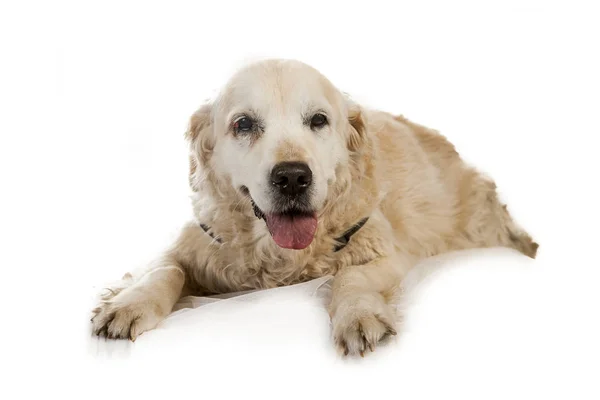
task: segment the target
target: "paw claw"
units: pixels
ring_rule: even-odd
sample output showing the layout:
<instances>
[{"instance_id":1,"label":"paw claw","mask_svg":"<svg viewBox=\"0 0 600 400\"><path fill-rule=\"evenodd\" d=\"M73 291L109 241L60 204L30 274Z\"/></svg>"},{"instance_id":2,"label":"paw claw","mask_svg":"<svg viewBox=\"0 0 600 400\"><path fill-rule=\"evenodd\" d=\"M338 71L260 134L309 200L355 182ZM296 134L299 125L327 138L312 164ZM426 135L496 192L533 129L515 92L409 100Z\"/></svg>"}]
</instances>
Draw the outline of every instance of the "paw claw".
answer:
<instances>
[{"instance_id":1,"label":"paw claw","mask_svg":"<svg viewBox=\"0 0 600 400\"><path fill-rule=\"evenodd\" d=\"M97 331L97 336L102 337L107 337L108 333L106 324Z\"/></svg>"}]
</instances>

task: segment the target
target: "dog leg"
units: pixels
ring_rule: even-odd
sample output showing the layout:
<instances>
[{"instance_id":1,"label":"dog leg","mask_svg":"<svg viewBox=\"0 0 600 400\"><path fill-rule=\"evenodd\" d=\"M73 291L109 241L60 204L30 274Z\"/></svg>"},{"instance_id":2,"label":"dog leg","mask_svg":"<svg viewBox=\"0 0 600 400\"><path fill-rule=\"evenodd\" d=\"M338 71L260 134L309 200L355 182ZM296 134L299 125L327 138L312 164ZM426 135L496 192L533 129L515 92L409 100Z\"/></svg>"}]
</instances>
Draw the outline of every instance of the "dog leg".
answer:
<instances>
[{"instance_id":1,"label":"dog leg","mask_svg":"<svg viewBox=\"0 0 600 400\"><path fill-rule=\"evenodd\" d=\"M146 271L143 275L136 279L128 274L124 277L123 281L105 294L97 308L93 310L92 326L94 334L111 338L128 338L133 341L142 333L155 327L169 314L181 295L185 280L185 273L180 264L170 257L166 257Z\"/></svg>"},{"instance_id":2,"label":"dog leg","mask_svg":"<svg viewBox=\"0 0 600 400\"><path fill-rule=\"evenodd\" d=\"M459 187L460 199L459 205L460 209L457 225L459 229L454 237L452 249L460 249L478 247L493 247L498 246L511 247L534 259L539 246L512 218L507 209L506 205L502 204L498 198L495 183L472 169L466 169L461 178Z\"/></svg>"},{"instance_id":3,"label":"dog leg","mask_svg":"<svg viewBox=\"0 0 600 400\"><path fill-rule=\"evenodd\" d=\"M377 343L388 335L396 335L396 317L395 309L390 305L395 299L399 291L402 274L397 260L389 258L382 258L363 265L356 265L347 267L339 271L334 278L332 293L332 300L329 310L332 322L334 342L339 351L345 355L352 354L358 354L362 356L367 349L373 351Z\"/></svg>"}]
</instances>

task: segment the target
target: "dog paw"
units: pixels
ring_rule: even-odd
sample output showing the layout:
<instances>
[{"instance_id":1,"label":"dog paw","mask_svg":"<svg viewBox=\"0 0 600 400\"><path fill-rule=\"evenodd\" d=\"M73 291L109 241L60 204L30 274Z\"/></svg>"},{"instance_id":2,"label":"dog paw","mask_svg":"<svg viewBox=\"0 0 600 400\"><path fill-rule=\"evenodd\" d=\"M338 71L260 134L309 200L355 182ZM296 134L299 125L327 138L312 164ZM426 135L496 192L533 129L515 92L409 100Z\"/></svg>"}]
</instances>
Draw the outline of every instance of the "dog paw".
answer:
<instances>
[{"instance_id":1,"label":"dog paw","mask_svg":"<svg viewBox=\"0 0 600 400\"><path fill-rule=\"evenodd\" d=\"M103 300L92 312L92 330L95 335L102 336L112 339L129 339L133 341L141 334L157 326L164 316L159 305L146 295L138 292L133 288L121 289L118 294L113 295L109 300Z\"/></svg>"},{"instance_id":2,"label":"dog paw","mask_svg":"<svg viewBox=\"0 0 600 400\"><path fill-rule=\"evenodd\" d=\"M339 352L344 355L354 355L359 354L363 357L366 350L370 350L372 352L381 340L391 335L396 335L395 322L394 314L388 305L379 300L363 299L363 301L355 301L354 304L339 308L332 320L334 342Z\"/></svg>"}]
</instances>

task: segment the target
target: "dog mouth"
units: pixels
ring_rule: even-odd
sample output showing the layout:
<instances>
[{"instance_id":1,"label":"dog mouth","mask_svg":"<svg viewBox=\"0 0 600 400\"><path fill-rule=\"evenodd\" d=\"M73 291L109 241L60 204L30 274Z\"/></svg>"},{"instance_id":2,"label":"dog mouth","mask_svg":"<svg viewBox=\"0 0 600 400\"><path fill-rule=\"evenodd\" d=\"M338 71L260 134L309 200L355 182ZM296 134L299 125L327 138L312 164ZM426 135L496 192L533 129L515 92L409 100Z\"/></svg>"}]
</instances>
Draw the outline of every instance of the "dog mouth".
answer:
<instances>
[{"instance_id":1,"label":"dog mouth","mask_svg":"<svg viewBox=\"0 0 600 400\"><path fill-rule=\"evenodd\" d=\"M250 198L255 216L260 219L264 219L268 229L274 241L279 247L287 249L302 250L309 246L312 242L316 232L318 220L316 212L308 212L295 208L291 208L282 212L273 212L265 213L259 208L251 197Z\"/></svg>"}]
</instances>

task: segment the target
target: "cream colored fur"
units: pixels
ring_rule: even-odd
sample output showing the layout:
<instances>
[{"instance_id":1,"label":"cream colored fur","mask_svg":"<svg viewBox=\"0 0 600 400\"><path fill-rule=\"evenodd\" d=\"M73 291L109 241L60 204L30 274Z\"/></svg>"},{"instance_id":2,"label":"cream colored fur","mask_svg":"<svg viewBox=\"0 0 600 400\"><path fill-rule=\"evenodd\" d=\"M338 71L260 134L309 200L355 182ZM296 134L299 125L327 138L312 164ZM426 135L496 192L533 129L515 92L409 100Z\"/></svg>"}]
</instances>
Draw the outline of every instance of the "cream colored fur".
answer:
<instances>
[{"instance_id":1,"label":"cream colored fur","mask_svg":"<svg viewBox=\"0 0 600 400\"><path fill-rule=\"evenodd\" d=\"M403 276L419 259L452 250L498 246L512 247L531 257L535 256L537 246L525 232L515 224L497 197L494 183L463 162L451 143L435 131L413 123L402 117L363 108L351 101L313 68L295 61L267 60L247 67L234 76L215 101L204 106L192 116L187 138L190 144L190 183L196 219L188 224L172 247L140 276L126 275L123 280L105 293L92 318L94 332L113 338L128 338L132 340L164 319L181 296L191 294L210 294L294 284L329 274L335 274L332 302L329 307L335 344L342 353L362 354L387 335L395 333L397 317L392 306ZM268 211L271 206L265 176L277 161L306 161L313 171L315 187L314 203L318 213L318 226L314 241L305 250L288 250L277 247L263 222L254 215L245 187L262 210ZM231 121L240 112L249 110L260 114L266 126L260 136L238 137L231 131ZM301 114L316 109L325 110L330 125L318 134L302 127ZM370 218L341 251L334 253L335 239L364 217ZM208 225L216 240L201 229L199 223Z\"/></svg>"}]
</instances>

